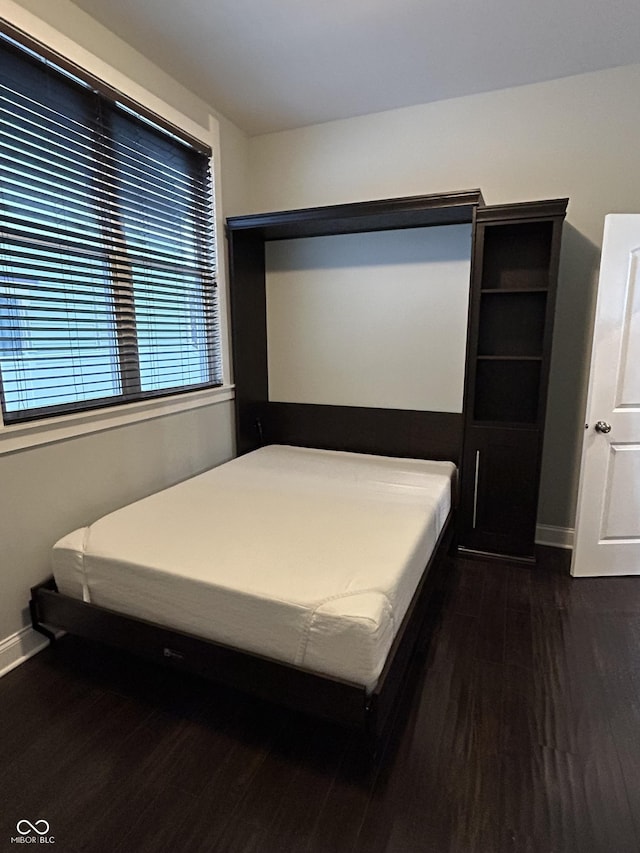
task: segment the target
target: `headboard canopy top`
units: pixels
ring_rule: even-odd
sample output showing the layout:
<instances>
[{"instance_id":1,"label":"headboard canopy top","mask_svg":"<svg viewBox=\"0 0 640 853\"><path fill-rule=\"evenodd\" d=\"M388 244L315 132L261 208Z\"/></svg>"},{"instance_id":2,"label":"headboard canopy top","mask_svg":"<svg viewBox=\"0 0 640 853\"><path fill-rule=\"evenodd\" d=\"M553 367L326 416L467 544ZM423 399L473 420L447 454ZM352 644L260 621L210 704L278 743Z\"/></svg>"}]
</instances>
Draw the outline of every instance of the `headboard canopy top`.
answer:
<instances>
[{"instance_id":1,"label":"headboard canopy top","mask_svg":"<svg viewBox=\"0 0 640 853\"><path fill-rule=\"evenodd\" d=\"M263 241L364 232L442 225L472 223L474 210L479 206L485 206L480 189L466 191L391 199L370 201L233 217L227 219L228 234L248 231Z\"/></svg>"}]
</instances>

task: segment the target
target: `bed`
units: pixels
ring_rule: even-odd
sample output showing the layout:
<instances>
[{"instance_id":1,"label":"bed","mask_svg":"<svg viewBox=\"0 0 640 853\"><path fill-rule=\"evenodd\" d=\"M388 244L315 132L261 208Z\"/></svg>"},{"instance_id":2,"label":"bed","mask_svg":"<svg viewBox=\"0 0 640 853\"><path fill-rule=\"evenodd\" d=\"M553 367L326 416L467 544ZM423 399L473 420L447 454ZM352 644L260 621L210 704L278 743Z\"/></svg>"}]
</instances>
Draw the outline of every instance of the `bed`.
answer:
<instances>
[{"instance_id":1,"label":"bed","mask_svg":"<svg viewBox=\"0 0 640 853\"><path fill-rule=\"evenodd\" d=\"M451 518L457 470L453 463L284 445L269 445L248 453L218 467L115 512L62 538L53 549L53 577L32 591L33 626L51 636L57 628L119 646L183 669L191 670L276 701L362 728L377 741L387 724L420 629L428 569L446 552L451 536Z\"/></svg>"}]
</instances>

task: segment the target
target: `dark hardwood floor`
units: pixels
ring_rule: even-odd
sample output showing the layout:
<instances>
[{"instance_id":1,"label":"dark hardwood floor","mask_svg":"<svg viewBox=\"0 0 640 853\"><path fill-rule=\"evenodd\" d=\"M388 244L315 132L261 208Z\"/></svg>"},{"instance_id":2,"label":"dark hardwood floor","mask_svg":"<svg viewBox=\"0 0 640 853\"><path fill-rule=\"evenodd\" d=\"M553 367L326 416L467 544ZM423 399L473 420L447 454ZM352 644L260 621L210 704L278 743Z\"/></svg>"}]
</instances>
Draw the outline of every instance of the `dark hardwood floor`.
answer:
<instances>
[{"instance_id":1,"label":"dark hardwood floor","mask_svg":"<svg viewBox=\"0 0 640 853\"><path fill-rule=\"evenodd\" d=\"M154 851L359 853L636 853L640 850L640 578L573 580L555 570L458 559L452 562L432 598L429 637L416 664L386 752L375 767L365 765L356 739L345 731L256 702L197 680L139 663L127 657L67 637L0 680L0 851L15 849L16 821L48 820L58 853L144 853Z\"/></svg>"}]
</instances>

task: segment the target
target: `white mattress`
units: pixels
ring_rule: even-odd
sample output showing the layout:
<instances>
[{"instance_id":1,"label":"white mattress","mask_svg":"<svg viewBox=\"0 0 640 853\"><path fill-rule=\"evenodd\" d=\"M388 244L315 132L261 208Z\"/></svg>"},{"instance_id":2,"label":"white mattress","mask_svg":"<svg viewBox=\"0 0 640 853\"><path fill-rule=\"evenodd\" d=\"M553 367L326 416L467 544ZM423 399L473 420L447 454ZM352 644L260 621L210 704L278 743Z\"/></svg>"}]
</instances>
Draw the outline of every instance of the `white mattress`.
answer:
<instances>
[{"instance_id":1,"label":"white mattress","mask_svg":"<svg viewBox=\"0 0 640 853\"><path fill-rule=\"evenodd\" d=\"M372 688L378 679L390 647L451 506L451 486L456 470L452 463L402 459L270 445L130 505L64 537L53 548L53 572L60 592L110 609Z\"/></svg>"}]
</instances>

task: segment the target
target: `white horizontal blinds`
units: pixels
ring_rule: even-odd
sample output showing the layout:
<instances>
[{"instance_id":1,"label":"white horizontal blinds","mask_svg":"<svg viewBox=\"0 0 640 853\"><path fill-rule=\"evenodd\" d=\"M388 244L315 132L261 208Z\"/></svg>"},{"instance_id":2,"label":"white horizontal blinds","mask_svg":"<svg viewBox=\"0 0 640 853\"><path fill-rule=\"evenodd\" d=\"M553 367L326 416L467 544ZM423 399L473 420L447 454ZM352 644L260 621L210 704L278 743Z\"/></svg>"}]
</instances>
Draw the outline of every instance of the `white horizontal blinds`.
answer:
<instances>
[{"instance_id":1,"label":"white horizontal blinds","mask_svg":"<svg viewBox=\"0 0 640 853\"><path fill-rule=\"evenodd\" d=\"M209 157L54 68L7 44L0 44L0 364L4 420L8 422L221 383L217 304L214 277L214 245Z\"/></svg>"},{"instance_id":2,"label":"white horizontal blinds","mask_svg":"<svg viewBox=\"0 0 640 853\"><path fill-rule=\"evenodd\" d=\"M108 261L102 245L99 213L91 194L96 168L91 156L91 136L88 129L92 116L92 94L52 73L44 66L3 47L0 56L0 201L2 235L0 245L0 330L3 342L1 362L4 413L6 422L45 407L61 407L120 394L112 296L108 275Z\"/></svg>"}]
</instances>

